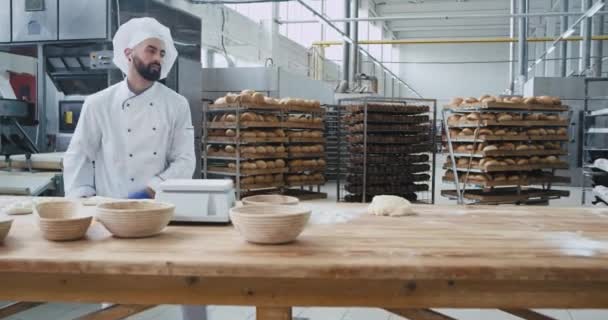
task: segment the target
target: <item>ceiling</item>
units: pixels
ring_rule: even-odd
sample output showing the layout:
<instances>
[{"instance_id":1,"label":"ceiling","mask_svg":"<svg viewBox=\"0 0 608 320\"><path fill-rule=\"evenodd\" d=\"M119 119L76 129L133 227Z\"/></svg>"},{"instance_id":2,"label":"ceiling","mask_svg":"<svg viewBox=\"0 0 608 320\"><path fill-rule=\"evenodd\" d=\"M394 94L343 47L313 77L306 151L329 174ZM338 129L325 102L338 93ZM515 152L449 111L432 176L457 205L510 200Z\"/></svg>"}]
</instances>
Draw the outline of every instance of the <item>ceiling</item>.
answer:
<instances>
[{"instance_id":1,"label":"ceiling","mask_svg":"<svg viewBox=\"0 0 608 320\"><path fill-rule=\"evenodd\" d=\"M386 22L387 26L394 34L397 39L435 38L509 37L509 18L469 18L465 19L402 20ZM510 0L370 0L375 2L374 11L380 16L447 16L470 15L510 14ZM530 0L530 12L563 11L559 7L559 0ZM555 18L543 19L535 17L530 19L530 29L533 35L537 28L536 36L544 36L545 22L553 20L557 23L559 19ZM571 0L571 10L579 11L581 1ZM553 35L553 30L558 31L558 23L550 26L549 36Z\"/></svg>"}]
</instances>

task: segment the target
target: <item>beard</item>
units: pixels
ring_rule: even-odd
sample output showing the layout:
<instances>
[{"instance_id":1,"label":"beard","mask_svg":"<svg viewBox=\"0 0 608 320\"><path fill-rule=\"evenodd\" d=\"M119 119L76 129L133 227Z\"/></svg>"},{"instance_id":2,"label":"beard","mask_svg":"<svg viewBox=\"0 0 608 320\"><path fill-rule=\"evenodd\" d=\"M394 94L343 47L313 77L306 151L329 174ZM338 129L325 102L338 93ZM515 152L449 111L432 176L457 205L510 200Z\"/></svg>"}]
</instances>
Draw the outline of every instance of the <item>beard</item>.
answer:
<instances>
[{"instance_id":1,"label":"beard","mask_svg":"<svg viewBox=\"0 0 608 320\"><path fill-rule=\"evenodd\" d=\"M135 68L140 75L145 79L149 81L157 81L160 79L161 71L161 65L157 63L151 63L147 65L140 60L137 56L133 56L133 61ZM152 67L158 67L155 69Z\"/></svg>"}]
</instances>

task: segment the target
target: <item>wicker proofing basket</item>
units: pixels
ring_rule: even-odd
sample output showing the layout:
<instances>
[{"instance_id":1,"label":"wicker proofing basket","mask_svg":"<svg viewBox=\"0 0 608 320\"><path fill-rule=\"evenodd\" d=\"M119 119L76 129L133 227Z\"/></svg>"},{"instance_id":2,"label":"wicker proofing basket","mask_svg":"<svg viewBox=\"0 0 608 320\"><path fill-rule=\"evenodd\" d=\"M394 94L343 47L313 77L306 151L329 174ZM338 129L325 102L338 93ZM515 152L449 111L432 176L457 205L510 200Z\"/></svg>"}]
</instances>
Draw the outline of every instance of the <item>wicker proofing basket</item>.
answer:
<instances>
[{"instance_id":1,"label":"wicker proofing basket","mask_svg":"<svg viewBox=\"0 0 608 320\"><path fill-rule=\"evenodd\" d=\"M262 205L258 206L247 206L232 208L230 211L230 216L234 226L247 241L259 244L280 244L292 242L299 236L304 229L310 217L311 211L303 207L299 206Z\"/></svg>"},{"instance_id":2,"label":"wicker proofing basket","mask_svg":"<svg viewBox=\"0 0 608 320\"><path fill-rule=\"evenodd\" d=\"M45 239L53 241L64 241L77 240L84 237L92 221L92 216L78 216L78 209L81 204L71 201L64 200L60 201L42 202L35 205L35 211L38 217L38 223L43 236Z\"/></svg>"},{"instance_id":3,"label":"wicker proofing basket","mask_svg":"<svg viewBox=\"0 0 608 320\"><path fill-rule=\"evenodd\" d=\"M7 236L11 227L12 223L12 219L8 217L4 217L0 216L0 244L2 243Z\"/></svg>"},{"instance_id":4,"label":"wicker proofing basket","mask_svg":"<svg viewBox=\"0 0 608 320\"><path fill-rule=\"evenodd\" d=\"M243 198L242 201L243 205L295 205L299 204L299 199L295 197L279 195L259 195L253 196Z\"/></svg>"},{"instance_id":5,"label":"wicker proofing basket","mask_svg":"<svg viewBox=\"0 0 608 320\"><path fill-rule=\"evenodd\" d=\"M160 234L170 221L174 213L175 206L171 204L151 201L118 201L104 203L97 205L97 220L101 222L114 236L122 238L137 238L148 237Z\"/></svg>"}]
</instances>

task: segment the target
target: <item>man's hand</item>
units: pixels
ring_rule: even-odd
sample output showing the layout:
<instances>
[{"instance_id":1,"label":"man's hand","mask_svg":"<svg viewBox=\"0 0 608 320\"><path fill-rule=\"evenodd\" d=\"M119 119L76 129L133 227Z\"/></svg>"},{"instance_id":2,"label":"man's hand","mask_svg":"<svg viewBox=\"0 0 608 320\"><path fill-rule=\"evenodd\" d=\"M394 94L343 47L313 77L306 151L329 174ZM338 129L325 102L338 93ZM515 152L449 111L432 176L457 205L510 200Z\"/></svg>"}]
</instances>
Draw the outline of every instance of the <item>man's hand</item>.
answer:
<instances>
[{"instance_id":1,"label":"man's hand","mask_svg":"<svg viewBox=\"0 0 608 320\"><path fill-rule=\"evenodd\" d=\"M155 191L152 189L148 187L145 191L148 195L150 199L154 199L155 197Z\"/></svg>"}]
</instances>

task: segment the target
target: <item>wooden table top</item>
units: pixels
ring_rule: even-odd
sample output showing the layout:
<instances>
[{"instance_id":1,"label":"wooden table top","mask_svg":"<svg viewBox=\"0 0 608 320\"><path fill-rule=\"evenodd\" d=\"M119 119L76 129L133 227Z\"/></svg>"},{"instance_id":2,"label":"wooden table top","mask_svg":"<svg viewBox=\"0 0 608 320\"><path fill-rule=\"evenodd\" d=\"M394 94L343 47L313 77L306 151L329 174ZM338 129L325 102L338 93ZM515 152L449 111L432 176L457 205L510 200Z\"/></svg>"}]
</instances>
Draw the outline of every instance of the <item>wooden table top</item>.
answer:
<instances>
[{"instance_id":1,"label":"wooden table top","mask_svg":"<svg viewBox=\"0 0 608 320\"><path fill-rule=\"evenodd\" d=\"M161 236L142 239L114 239L101 224L94 223L83 240L72 242L50 242L42 239L33 215L16 217L8 237L0 248L0 272L111 275L230 277L311 279L416 280L458 279L467 280L547 280L608 281L608 209L596 209L540 207L494 207L416 206L417 216L393 218L363 215L345 223L327 224L310 224L296 243L287 245L271 246L252 245L244 241L232 226L169 226ZM313 207L314 216L339 212L364 212L365 204L331 204L332 213Z\"/></svg>"}]
</instances>

